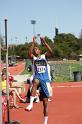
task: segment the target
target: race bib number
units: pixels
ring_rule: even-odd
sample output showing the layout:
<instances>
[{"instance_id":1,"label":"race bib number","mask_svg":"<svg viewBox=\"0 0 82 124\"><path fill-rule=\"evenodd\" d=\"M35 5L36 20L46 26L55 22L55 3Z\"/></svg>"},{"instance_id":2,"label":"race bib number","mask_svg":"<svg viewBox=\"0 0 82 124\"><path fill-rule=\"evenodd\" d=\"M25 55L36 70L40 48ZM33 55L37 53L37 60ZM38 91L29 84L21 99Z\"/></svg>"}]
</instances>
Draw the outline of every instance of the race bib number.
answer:
<instances>
[{"instance_id":1,"label":"race bib number","mask_svg":"<svg viewBox=\"0 0 82 124\"><path fill-rule=\"evenodd\" d=\"M40 73L45 73L46 71L46 67L44 66L37 66L37 72Z\"/></svg>"},{"instance_id":2,"label":"race bib number","mask_svg":"<svg viewBox=\"0 0 82 124\"><path fill-rule=\"evenodd\" d=\"M46 69L47 65L45 60L35 60L34 64L35 68L35 70L39 73L45 73L46 71Z\"/></svg>"}]
</instances>

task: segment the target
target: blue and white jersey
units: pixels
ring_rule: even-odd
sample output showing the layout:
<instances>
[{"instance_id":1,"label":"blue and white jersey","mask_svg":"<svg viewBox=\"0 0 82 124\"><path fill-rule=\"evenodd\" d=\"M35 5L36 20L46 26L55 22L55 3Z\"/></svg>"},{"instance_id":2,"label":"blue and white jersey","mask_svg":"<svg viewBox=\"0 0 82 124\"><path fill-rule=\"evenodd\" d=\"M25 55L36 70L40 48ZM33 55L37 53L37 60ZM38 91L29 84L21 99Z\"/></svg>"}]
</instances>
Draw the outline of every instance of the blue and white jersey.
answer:
<instances>
[{"instance_id":1,"label":"blue and white jersey","mask_svg":"<svg viewBox=\"0 0 82 124\"><path fill-rule=\"evenodd\" d=\"M49 72L50 74L49 70L50 72L49 68L50 70L48 63L47 65L47 61L45 56L43 53L43 56L42 54L40 58L34 57L33 62L34 74L33 78L34 76L34 79L39 79L41 88L41 92L42 90L47 98L48 97L52 96L52 89L50 85L51 79L50 81L50 76Z\"/></svg>"},{"instance_id":2,"label":"blue and white jersey","mask_svg":"<svg viewBox=\"0 0 82 124\"><path fill-rule=\"evenodd\" d=\"M50 82L48 71L48 67L46 58L44 54L43 55L42 54L40 58L35 57L33 58L34 70L34 78L35 78L46 81Z\"/></svg>"}]
</instances>

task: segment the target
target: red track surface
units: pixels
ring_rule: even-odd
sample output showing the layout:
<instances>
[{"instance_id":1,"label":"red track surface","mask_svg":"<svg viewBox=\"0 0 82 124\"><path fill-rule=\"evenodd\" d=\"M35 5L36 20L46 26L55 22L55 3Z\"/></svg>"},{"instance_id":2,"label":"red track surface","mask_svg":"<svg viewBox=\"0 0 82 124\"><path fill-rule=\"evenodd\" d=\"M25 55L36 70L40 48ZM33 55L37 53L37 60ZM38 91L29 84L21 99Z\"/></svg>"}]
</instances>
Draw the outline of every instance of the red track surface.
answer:
<instances>
[{"instance_id":1,"label":"red track surface","mask_svg":"<svg viewBox=\"0 0 82 124\"><path fill-rule=\"evenodd\" d=\"M82 95L82 84L80 83L61 83L61 85L59 84L53 84L54 93L52 99L51 103L50 101L49 104L49 123L47 124L82 124L82 97L81 99ZM38 103L34 103L34 106L33 111L29 112L25 111L25 107L29 104L25 103L20 103L18 100L18 103L20 107L19 109L10 109L10 120L13 121L11 120L16 120L20 121L21 124L43 124L43 111L42 102ZM63 87L64 86L66 87Z\"/></svg>"},{"instance_id":2,"label":"red track surface","mask_svg":"<svg viewBox=\"0 0 82 124\"><path fill-rule=\"evenodd\" d=\"M17 64L17 65L12 67L8 67L10 74L14 75L19 74L20 74L24 71L25 65L25 63L24 62L20 62L18 63Z\"/></svg>"},{"instance_id":3,"label":"red track surface","mask_svg":"<svg viewBox=\"0 0 82 124\"><path fill-rule=\"evenodd\" d=\"M53 89L54 93L53 94L52 100L53 101L49 102L49 123L47 124L82 124L82 83L80 82L74 83L70 82L72 83L54 83L53 85ZM19 124L43 124L43 109L42 102L38 103L34 103L34 106L33 111L29 112L25 111L25 107L29 104L25 103L20 103L18 100L18 105L21 107L18 109L10 109L10 118L11 122L13 120L17 120L21 123ZM9 70L11 74L17 74L23 71L24 67L24 62L21 66L21 64L17 64L19 65L15 67L10 67Z\"/></svg>"}]
</instances>

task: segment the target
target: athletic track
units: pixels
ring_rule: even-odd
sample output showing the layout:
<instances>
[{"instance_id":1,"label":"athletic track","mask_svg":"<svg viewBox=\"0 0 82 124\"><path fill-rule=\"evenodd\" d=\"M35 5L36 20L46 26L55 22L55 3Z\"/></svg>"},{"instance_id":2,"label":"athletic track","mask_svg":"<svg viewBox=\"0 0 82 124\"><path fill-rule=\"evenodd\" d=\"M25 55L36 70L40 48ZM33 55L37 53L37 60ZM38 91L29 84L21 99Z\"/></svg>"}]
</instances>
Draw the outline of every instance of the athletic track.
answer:
<instances>
[{"instance_id":1,"label":"athletic track","mask_svg":"<svg viewBox=\"0 0 82 124\"><path fill-rule=\"evenodd\" d=\"M53 95L52 100L53 101L49 102L49 120L48 124L82 124L82 82L72 82L68 83L53 83ZM21 123L19 124L43 124L43 109L42 102L38 103L34 103L34 107L32 111L30 112L25 111L25 107L29 104L27 103L21 103L18 101L17 101L19 106L21 107L18 109L10 109L10 118L11 122L13 120L17 120Z\"/></svg>"}]
</instances>

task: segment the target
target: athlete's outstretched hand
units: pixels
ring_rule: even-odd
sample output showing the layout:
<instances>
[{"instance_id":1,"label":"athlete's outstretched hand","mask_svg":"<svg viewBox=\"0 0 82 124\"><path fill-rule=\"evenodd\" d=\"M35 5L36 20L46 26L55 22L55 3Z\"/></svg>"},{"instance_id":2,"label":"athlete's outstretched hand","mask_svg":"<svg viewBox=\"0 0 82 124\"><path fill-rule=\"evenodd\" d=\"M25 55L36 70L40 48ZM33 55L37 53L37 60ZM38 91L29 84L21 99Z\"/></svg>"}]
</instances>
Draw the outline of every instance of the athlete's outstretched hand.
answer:
<instances>
[{"instance_id":1,"label":"athlete's outstretched hand","mask_svg":"<svg viewBox=\"0 0 82 124\"><path fill-rule=\"evenodd\" d=\"M46 43L45 38L41 37L40 38L41 41L44 45Z\"/></svg>"}]
</instances>

